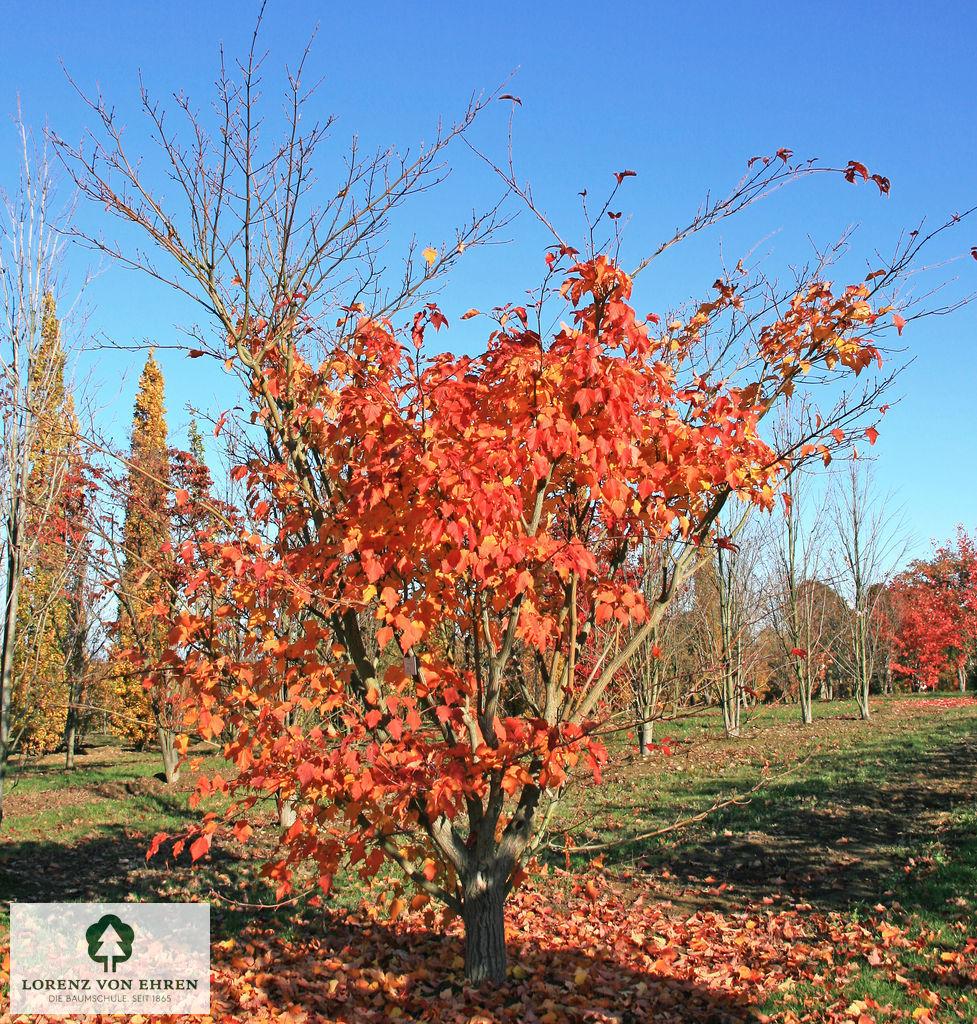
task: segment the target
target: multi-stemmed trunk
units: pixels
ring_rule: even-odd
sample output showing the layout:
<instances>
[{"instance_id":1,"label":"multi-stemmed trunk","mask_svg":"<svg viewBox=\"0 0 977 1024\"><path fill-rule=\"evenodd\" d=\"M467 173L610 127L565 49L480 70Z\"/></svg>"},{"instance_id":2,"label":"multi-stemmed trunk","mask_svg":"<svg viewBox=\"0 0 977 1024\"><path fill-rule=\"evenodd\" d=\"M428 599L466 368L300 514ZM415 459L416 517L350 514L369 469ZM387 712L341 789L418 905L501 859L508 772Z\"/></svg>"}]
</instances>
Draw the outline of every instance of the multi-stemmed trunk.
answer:
<instances>
[{"instance_id":1,"label":"multi-stemmed trunk","mask_svg":"<svg viewBox=\"0 0 977 1024\"><path fill-rule=\"evenodd\" d=\"M642 758L650 756L653 746L653 737L654 721L662 688L661 659L653 654L648 654L643 657L643 662L636 674L638 689L635 702L636 718L636 731L638 738L639 753Z\"/></svg>"},{"instance_id":2,"label":"multi-stemmed trunk","mask_svg":"<svg viewBox=\"0 0 977 1024\"><path fill-rule=\"evenodd\" d=\"M721 682L721 700L724 726L727 737L737 737L740 733L742 700L743 694L740 671L736 665L727 664L722 667L723 675Z\"/></svg>"},{"instance_id":3,"label":"multi-stemmed trunk","mask_svg":"<svg viewBox=\"0 0 977 1024\"><path fill-rule=\"evenodd\" d=\"M161 751L165 777L167 785L173 785L179 780L179 758L176 748L176 734L162 724L158 724L157 733Z\"/></svg>"},{"instance_id":4,"label":"multi-stemmed trunk","mask_svg":"<svg viewBox=\"0 0 977 1024\"><path fill-rule=\"evenodd\" d=\"M463 920L465 936L465 976L471 984L505 983L507 960L504 917L505 900L512 886L513 875L521 864L536 830L537 809L543 793L536 785L526 784L509 819L499 835L504 801L500 773L493 780L485 797L481 799L474 795L469 798L469 834L466 840L458 825L442 817L434 820L421 816L427 833L446 860L453 864L458 882L452 892L441 891L445 901ZM550 794L550 806L539 827L544 831L558 799L555 794Z\"/></svg>"}]
</instances>

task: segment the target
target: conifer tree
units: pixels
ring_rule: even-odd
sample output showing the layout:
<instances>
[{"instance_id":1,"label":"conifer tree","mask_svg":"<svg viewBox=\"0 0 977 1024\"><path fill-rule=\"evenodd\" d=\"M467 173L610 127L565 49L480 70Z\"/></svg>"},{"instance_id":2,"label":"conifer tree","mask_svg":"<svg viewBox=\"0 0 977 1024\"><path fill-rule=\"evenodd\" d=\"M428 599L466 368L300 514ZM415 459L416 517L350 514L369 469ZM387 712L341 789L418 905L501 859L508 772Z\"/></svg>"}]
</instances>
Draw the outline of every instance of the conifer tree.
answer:
<instances>
[{"instance_id":1,"label":"conifer tree","mask_svg":"<svg viewBox=\"0 0 977 1024\"><path fill-rule=\"evenodd\" d=\"M69 705L78 700L83 676L87 607L79 595L85 584L87 533L85 526L86 484L77 439L78 434L73 400L64 380L65 355L54 297L49 291L42 300L40 342L31 355L28 371L28 402L37 423L29 448L29 468L26 487L28 532L36 538L22 571L11 722L20 748L33 754L54 750L66 735Z\"/></svg>"},{"instance_id":2,"label":"conifer tree","mask_svg":"<svg viewBox=\"0 0 977 1024\"><path fill-rule=\"evenodd\" d=\"M152 694L143 686L142 665L157 660L166 640L161 628L148 612L166 596L166 553L170 539L169 513L170 467L165 416L163 374L151 351L139 380L139 390L135 400L128 472L125 484L125 515L123 527L121 568L117 590L118 610L116 641L116 688L119 705L114 728L141 749L158 733L158 709L154 710Z\"/></svg>"}]
</instances>

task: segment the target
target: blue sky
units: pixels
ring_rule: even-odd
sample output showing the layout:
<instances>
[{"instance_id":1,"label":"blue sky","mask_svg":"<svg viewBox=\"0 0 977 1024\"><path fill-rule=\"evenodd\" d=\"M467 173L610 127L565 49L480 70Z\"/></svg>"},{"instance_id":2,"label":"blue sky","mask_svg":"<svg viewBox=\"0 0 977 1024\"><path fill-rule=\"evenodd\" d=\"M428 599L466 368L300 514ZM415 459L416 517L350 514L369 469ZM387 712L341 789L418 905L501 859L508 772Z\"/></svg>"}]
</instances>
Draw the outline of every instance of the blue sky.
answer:
<instances>
[{"instance_id":1,"label":"blue sky","mask_svg":"<svg viewBox=\"0 0 977 1024\"><path fill-rule=\"evenodd\" d=\"M318 25L309 65L322 80L316 113L337 115L336 153L355 131L362 146L408 148L463 111L470 96L502 84L523 100L514 119L513 149L518 176L531 181L538 203L571 240L582 233L579 191L602 197L622 168L637 170L615 204L629 217L624 262L635 261L688 219L709 188L722 193L739 180L749 157L783 147L836 166L854 158L892 179L891 195L881 200L874 186L852 187L840 179L809 181L660 259L642 278L635 298L640 311L660 311L706 292L717 275L719 250L733 262L756 245L771 272L809 254L808 237L826 244L857 222L851 265L856 278L873 250L890 253L903 229L933 225L977 202L977 5L965 0L932 6L909 3L621 3L612 7L571 3L429 4L269 2L261 32L269 96L281 88L283 65L295 62ZM62 2L6 3L0 57L0 107L13 115L19 94L26 121L39 130L46 123L71 142L82 137L89 113L58 63L89 94L97 84L127 124L134 150L148 144L138 110L139 77L160 100L181 89L203 107L212 99L220 43L230 57L246 53L259 4L246 2ZM973 453L977 339L977 303L951 316L913 322L902 337L912 364L902 376L876 448L878 488L904 509L914 554L926 554L929 538L948 538L958 522L977 527L977 461ZM122 344L179 341L177 326L193 323L200 315L157 284L107 266L87 291L87 333ZM513 243L483 250L464 262L439 299L450 321L466 309L515 300L539 280L545 236L524 213L507 232ZM436 199L407 208L397 232L437 245L473 207L485 207L500 190L489 171L461 149L452 158L454 173ZM103 353L83 362L97 384L102 420L123 437L143 355ZM171 429L177 436L186 421L185 404L222 405L225 385L208 370L163 351ZM919 277L918 290L948 279L941 301L951 301L977 288L977 263L967 256ZM504 160L509 104L502 101L481 117L472 137L486 153ZM941 263L977 245L977 219L932 248L928 263ZM13 127L0 131L0 184L12 185L17 168ZM77 252L69 263L76 283L91 258ZM452 348L473 343L460 329L448 338ZM99 210L80 211L86 225L99 225Z\"/></svg>"}]
</instances>

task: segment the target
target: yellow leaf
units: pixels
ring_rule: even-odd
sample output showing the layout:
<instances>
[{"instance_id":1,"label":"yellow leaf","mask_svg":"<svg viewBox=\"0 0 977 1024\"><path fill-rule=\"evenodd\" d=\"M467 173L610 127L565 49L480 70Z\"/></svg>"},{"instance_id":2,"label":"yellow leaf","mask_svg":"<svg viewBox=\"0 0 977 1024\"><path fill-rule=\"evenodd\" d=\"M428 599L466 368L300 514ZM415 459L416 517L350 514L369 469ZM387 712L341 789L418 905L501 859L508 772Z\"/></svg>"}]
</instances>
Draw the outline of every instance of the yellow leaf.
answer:
<instances>
[{"instance_id":1,"label":"yellow leaf","mask_svg":"<svg viewBox=\"0 0 977 1024\"><path fill-rule=\"evenodd\" d=\"M422 254L428 265L430 266L434 264L437 258L437 251L433 248L429 247L424 250Z\"/></svg>"}]
</instances>

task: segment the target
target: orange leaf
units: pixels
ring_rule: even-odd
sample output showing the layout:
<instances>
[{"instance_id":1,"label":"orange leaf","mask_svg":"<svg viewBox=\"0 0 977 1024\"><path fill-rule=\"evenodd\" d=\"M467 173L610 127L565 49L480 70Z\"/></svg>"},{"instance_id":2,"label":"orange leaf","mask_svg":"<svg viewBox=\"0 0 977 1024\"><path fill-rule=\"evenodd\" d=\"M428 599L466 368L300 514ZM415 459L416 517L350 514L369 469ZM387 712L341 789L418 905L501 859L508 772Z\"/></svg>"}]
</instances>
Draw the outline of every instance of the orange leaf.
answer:
<instances>
[{"instance_id":1,"label":"orange leaf","mask_svg":"<svg viewBox=\"0 0 977 1024\"><path fill-rule=\"evenodd\" d=\"M901 336L904 327L906 323L906 320L898 314L893 314L893 324L896 326L898 334Z\"/></svg>"},{"instance_id":2,"label":"orange leaf","mask_svg":"<svg viewBox=\"0 0 977 1024\"><path fill-rule=\"evenodd\" d=\"M429 267L431 266L437 261L437 251L433 248L429 247L423 250L422 254Z\"/></svg>"},{"instance_id":3,"label":"orange leaf","mask_svg":"<svg viewBox=\"0 0 977 1024\"><path fill-rule=\"evenodd\" d=\"M199 837L191 844L190 851L192 860L195 861L204 856L209 850L211 843L211 835L204 835Z\"/></svg>"}]
</instances>

